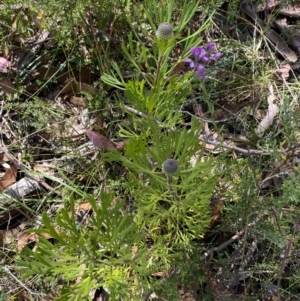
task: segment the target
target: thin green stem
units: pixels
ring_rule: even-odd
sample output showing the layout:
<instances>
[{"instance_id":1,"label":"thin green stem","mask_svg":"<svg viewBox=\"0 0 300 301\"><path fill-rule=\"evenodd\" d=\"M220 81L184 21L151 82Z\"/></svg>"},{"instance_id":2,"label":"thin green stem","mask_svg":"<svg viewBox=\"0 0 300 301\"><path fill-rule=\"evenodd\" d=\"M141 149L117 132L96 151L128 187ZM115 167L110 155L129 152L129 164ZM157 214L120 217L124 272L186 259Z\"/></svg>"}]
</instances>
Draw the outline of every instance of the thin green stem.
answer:
<instances>
[{"instance_id":1,"label":"thin green stem","mask_svg":"<svg viewBox=\"0 0 300 301\"><path fill-rule=\"evenodd\" d=\"M205 84L201 81L200 80L200 84L205 96L207 101L209 101L209 97L210 98L205 86Z\"/></svg>"},{"instance_id":2,"label":"thin green stem","mask_svg":"<svg viewBox=\"0 0 300 301\"><path fill-rule=\"evenodd\" d=\"M159 72L160 74L160 70L161 66L164 56L165 55L160 55L157 65L156 74L155 80L153 88L153 95L155 95L157 90L158 80L158 79L160 75Z\"/></svg>"},{"instance_id":3,"label":"thin green stem","mask_svg":"<svg viewBox=\"0 0 300 301\"><path fill-rule=\"evenodd\" d=\"M179 198L174 189L172 178L172 175L166 175L168 184L168 188L170 193L175 201L176 201L177 215L177 231L179 231L179 200L180 202Z\"/></svg>"},{"instance_id":4,"label":"thin green stem","mask_svg":"<svg viewBox=\"0 0 300 301\"><path fill-rule=\"evenodd\" d=\"M168 188L170 193L174 199L174 200L179 201L179 199L174 189L172 180L172 176L170 175L166 175L168 184Z\"/></svg>"},{"instance_id":5,"label":"thin green stem","mask_svg":"<svg viewBox=\"0 0 300 301\"><path fill-rule=\"evenodd\" d=\"M214 115L214 107L210 100L210 96L206 89L205 85L201 80L200 83L203 93L205 97L205 101L208 107L210 114Z\"/></svg>"}]
</instances>

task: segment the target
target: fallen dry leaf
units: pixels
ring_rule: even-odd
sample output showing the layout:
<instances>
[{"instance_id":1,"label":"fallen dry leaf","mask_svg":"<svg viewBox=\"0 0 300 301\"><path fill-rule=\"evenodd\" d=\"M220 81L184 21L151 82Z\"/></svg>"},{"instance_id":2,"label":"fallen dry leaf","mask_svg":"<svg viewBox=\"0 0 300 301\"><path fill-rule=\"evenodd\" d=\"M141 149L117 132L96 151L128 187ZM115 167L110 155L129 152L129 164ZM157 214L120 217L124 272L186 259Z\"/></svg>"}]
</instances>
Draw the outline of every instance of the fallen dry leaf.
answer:
<instances>
[{"instance_id":1,"label":"fallen dry leaf","mask_svg":"<svg viewBox=\"0 0 300 301\"><path fill-rule=\"evenodd\" d=\"M10 94L14 93L16 89L15 90L15 86L9 78L5 77L1 77L0 80L0 86L3 90L5 93Z\"/></svg>"},{"instance_id":2,"label":"fallen dry leaf","mask_svg":"<svg viewBox=\"0 0 300 301\"><path fill-rule=\"evenodd\" d=\"M292 68L290 64L286 64L281 67L282 68L274 69L270 70L271 73L277 73L281 74L281 76L285 79L287 79L289 77L289 73Z\"/></svg>"},{"instance_id":3,"label":"fallen dry leaf","mask_svg":"<svg viewBox=\"0 0 300 301\"><path fill-rule=\"evenodd\" d=\"M273 123L275 117L278 111L278 107L276 104L272 103L270 103L268 107L268 109L266 115L259 124L256 130L256 133L261 133L268 129Z\"/></svg>"},{"instance_id":4,"label":"fallen dry leaf","mask_svg":"<svg viewBox=\"0 0 300 301\"><path fill-rule=\"evenodd\" d=\"M276 98L274 95L273 88L273 87L271 84L269 87L269 95L267 100L268 102L268 108L266 114L266 115L261 121L256 129L257 134L258 133L262 133L272 125L275 117L279 109L278 107L274 102Z\"/></svg>"},{"instance_id":5,"label":"fallen dry leaf","mask_svg":"<svg viewBox=\"0 0 300 301\"><path fill-rule=\"evenodd\" d=\"M36 234L32 233L28 233L25 231L23 231L18 237L18 251L20 252L27 244L31 242L35 242L38 241L38 240L41 235ZM48 234L42 234L43 237L49 240L49 239L53 238ZM59 230L57 229L54 230L58 233L59 233Z\"/></svg>"},{"instance_id":6,"label":"fallen dry leaf","mask_svg":"<svg viewBox=\"0 0 300 301\"><path fill-rule=\"evenodd\" d=\"M84 202L86 203L82 203L77 206L76 205L74 209L77 213L77 211L88 211L92 209L92 207L90 203L88 202Z\"/></svg>"},{"instance_id":7,"label":"fallen dry leaf","mask_svg":"<svg viewBox=\"0 0 300 301\"><path fill-rule=\"evenodd\" d=\"M7 169L4 175L0 180L0 192L1 192L16 182L17 171L17 167L14 165L13 165L8 169Z\"/></svg>"},{"instance_id":8,"label":"fallen dry leaf","mask_svg":"<svg viewBox=\"0 0 300 301\"><path fill-rule=\"evenodd\" d=\"M25 246L26 244L30 242L34 242L38 240L39 236L36 234L24 232L22 232L18 237L18 252L22 252L21 251Z\"/></svg>"},{"instance_id":9,"label":"fallen dry leaf","mask_svg":"<svg viewBox=\"0 0 300 301\"><path fill-rule=\"evenodd\" d=\"M84 203L82 203L77 206L74 207L75 216L78 223L81 224L85 222L89 218L92 213L92 207L90 203L86 202ZM69 217L73 216L72 215L72 213L70 210L68 213Z\"/></svg>"},{"instance_id":10,"label":"fallen dry leaf","mask_svg":"<svg viewBox=\"0 0 300 301\"><path fill-rule=\"evenodd\" d=\"M282 39L280 35L275 32L274 30L270 29L266 34L267 38L271 41L276 50L287 60L291 62L296 62L297 60L297 56L294 51L289 48L286 42Z\"/></svg>"},{"instance_id":11,"label":"fallen dry leaf","mask_svg":"<svg viewBox=\"0 0 300 301\"><path fill-rule=\"evenodd\" d=\"M82 107L86 107L86 103L82 97L71 96L70 99L70 103L71 103L77 106Z\"/></svg>"},{"instance_id":12,"label":"fallen dry leaf","mask_svg":"<svg viewBox=\"0 0 300 301\"><path fill-rule=\"evenodd\" d=\"M114 143L104 136L94 131L88 130L87 129L86 134L92 143L98 148L106 150L113 150L117 149Z\"/></svg>"}]
</instances>

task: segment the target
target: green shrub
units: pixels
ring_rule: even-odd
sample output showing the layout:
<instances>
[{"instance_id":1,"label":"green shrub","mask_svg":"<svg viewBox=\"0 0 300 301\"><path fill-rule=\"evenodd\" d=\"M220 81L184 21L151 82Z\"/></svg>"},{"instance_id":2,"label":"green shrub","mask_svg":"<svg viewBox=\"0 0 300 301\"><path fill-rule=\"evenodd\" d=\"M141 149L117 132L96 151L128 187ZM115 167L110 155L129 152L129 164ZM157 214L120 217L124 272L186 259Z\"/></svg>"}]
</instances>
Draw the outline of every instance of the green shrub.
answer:
<instances>
[{"instance_id":1,"label":"green shrub","mask_svg":"<svg viewBox=\"0 0 300 301\"><path fill-rule=\"evenodd\" d=\"M146 0L143 18L138 20L137 29L133 27L128 39L122 46L124 62L134 69L134 74L129 80L125 79L121 70L122 63L110 62L108 71L101 76L102 84L119 89L115 94L121 108L128 113L128 106L138 112L138 116L129 110L127 126L120 124L119 136L127 139L124 151L110 151L100 156L114 167L121 163L127 174L117 187L118 197L106 192L111 187L102 187L99 199L79 189L76 184L64 185L71 195L69 200L63 198L64 208L59 211L53 220L43 212L43 228L30 231L41 235L34 249L24 248L17 263L19 273L25 278L39 275L57 282L61 295L57 300L88 300L91 289L103 287L109 292L112 300L138 300L153 284L149 277L155 272L164 271L175 265L181 265L192 251L194 241L204 237L210 223L210 199L216 183L214 167L214 163L208 156L204 156L198 139L201 129L197 120L192 120L190 129L175 128L183 122L180 110L190 95L194 78L192 71L183 75L173 72L190 48L200 44L199 35L208 25L211 16L192 34L180 39L180 35L199 7L199 3L184 2L178 24L174 25L175 36L169 35L168 39L155 38L155 31L161 22L171 22L172 14L179 12L174 9L176 1L169 1L167 6L158 5L158 1ZM74 194L91 203L93 211L92 215L85 225L79 224L76 218ZM69 27L70 23L63 22L58 39L66 49L71 48L75 40ZM174 159L179 166L178 171L171 174L166 173L166 168L161 169L167 159ZM71 11L79 14L71 14L73 25L80 22L78 18L85 10L79 2ZM176 47L182 49L182 55L174 65L172 58ZM146 45L141 34L145 32L146 26L152 34L145 37L151 43ZM66 18L53 5L55 18ZM42 236L46 234L53 238L55 242L51 242ZM141 66L144 61L146 65L146 74Z\"/></svg>"},{"instance_id":2,"label":"green shrub","mask_svg":"<svg viewBox=\"0 0 300 301\"><path fill-rule=\"evenodd\" d=\"M102 192L97 202L92 196L84 195L92 206L93 214L86 226L79 224L74 210L75 204L72 194L69 205L65 204L64 208L58 212L55 222L51 222L46 213L43 214L43 222L46 229L35 229L30 232L42 234L35 250L25 247L21 254L18 262L19 272L26 278L37 274L54 279L58 277L63 281L61 297L56 300L87 300L91 289L103 286L109 291L113 300L126 296L133 301L130 295L146 287L145 277L152 270L147 267L147 250L145 244L142 244L143 237L137 226L133 221L133 217L127 214L123 214L124 205L122 201L114 199L113 195ZM56 240L52 243L42 236L46 234Z\"/></svg>"}]
</instances>

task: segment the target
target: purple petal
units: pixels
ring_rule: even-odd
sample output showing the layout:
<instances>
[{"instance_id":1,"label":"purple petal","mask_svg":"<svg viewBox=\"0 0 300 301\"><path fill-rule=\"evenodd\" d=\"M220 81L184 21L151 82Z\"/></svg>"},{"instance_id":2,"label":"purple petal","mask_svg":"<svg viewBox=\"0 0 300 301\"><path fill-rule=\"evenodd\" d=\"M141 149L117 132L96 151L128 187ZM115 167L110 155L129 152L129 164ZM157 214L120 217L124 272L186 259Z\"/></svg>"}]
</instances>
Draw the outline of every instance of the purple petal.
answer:
<instances>
[{"instance_id":1,"label":"purple petal","mask_svg":"<svg viewBox=\"0 0 300 301\"><path fill-rule=\"evenodd\" d=\"M196 47L192 47L190 50L194 57L198 59L202 59L202 56L203 58L206 54L205 50L202 47L198 46Z\"/></svg>"},{"instance_id":2,"label":"purple petal","mask_svg":"<svg viewBox=\"0 0 300 301\"><path fill-rule=\"evenodd\" d=\"M200 59L205 63L208 62L211 60L211 55L210 57L204 56Z\"/></svg>"},{"instance_id":3,"label":"purple petal","mask_svg":"<svg viewBox=\"0 0 300 301\"><path fill-rule=\"evenodd\" d=\"M208 43L206 46L206 50L209 51L214 51L215 50L215 46L214 43Z\"/></svg>"},{"instance_id":4,"label":"purple petal","mask_svg":"<svg viewBox=\"0 0 300 301\"><path fill-rule=\"evenodd\" d=\"M189 63L191 69L194 69L195 68L195 64L194 61L189 58L184 58L184 62L185 62Z\"/></svg>"},{"instance_id":5,"label":"purple petal","mask_svg":"<svg viewBox=\"0 0 300 301\"><path fill-rule=\"evenodd\" d=\"M210 54L210 59L213 60L219 59L222 55L222 53L218 52L216 53L215 53L211 55Z\"/></svg>"},{"instance_id":6,"label":"purple petal","mask_svg":"<svg viewBox=\"0 0 300 301\"><path fill-rule=\"evenodd\" d=\"M205 75L204 73L205 69L204 65L199 65L197 69L196 76L201 80L203 80Z\"/></svg>"},{"instance_id":7,"label":"purple petal","mask_svg":"<svg viewBox=\"0 0 300 301\"><path fill-rule=\"evenodd\" d=\"M192 47L190 50L190 51L193 55L194 57L197 50L198 47Z\"/></svg>"}]
</instances>

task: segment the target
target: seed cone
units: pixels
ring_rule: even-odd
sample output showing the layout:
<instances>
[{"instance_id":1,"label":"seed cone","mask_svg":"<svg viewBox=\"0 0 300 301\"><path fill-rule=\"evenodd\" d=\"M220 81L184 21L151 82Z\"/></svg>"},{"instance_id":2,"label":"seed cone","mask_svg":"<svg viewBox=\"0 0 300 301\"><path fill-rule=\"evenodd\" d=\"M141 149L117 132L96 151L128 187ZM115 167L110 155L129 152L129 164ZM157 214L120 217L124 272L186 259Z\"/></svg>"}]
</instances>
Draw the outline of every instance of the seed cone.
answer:
<instances>
[{"instance_id":1,"label":"seed cone","mask_svg":"<svg viewBox=\"0 0 300 301\"><path fill-rule=\"evenodd\" d=\"M156 37L159 39L163 39L167 40L171 39L174 35L173 32L173 28L169 23L165 22L160 24L156 32Z\"/></svg>"},{"instance_id":2,"label":"seed cone","mask_svg":"<svg viewBox=\"0 0 300 301\"><path fill-rule=\"evenodd\" d=\"M176 160L172 159L167 159L167 160L163 162L162 167L162 171L167 175L172 175L176 173L178 171L179 167L178 162Z\"/></svg>"}]
</instances>

